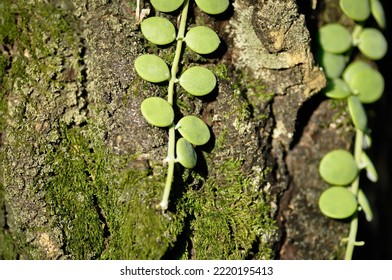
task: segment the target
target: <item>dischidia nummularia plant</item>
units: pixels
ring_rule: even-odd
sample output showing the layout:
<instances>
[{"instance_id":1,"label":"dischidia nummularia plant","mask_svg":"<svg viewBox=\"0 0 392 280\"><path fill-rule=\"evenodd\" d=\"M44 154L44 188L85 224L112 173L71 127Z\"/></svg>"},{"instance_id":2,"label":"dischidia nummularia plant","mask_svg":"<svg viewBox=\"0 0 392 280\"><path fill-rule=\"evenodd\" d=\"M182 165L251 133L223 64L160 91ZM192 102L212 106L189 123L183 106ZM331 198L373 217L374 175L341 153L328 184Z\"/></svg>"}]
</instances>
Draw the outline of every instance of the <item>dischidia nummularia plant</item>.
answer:
<instances>
[{"instance_id":1,"label":"dischidia nummularia plant","mask_svg":"<svg viewBox=\"0 0 392 280\"><path fill-rule=\"evenodd\" d=\"M369 181L377 182L378 176L373 164L364 150L370 147L371 141L368 128L367 117L363 104L373 103L381 97L384 90L384 77L367 61L383 59L387 51L387 42L383 34L377 28L364 27L364 22L371 14L381 29L386 27L385 17L383 8L379 0L340 0L340 7L347 16L357 23L352 32L339 23L330 23L321 27L319 31L319 41L321 49L319 56L319 61L328 79L328 83L325 92L326 96L336 99L346 99L350 116L355 129L355 138L353 155L348 151L340 149L334 150L324 155L319 164L319 171L321 178L332 186L322 193L319 199L319 208L324 215L336 219L351 219L349 235L346 239L347 245L344 259L352 259L354 247L365 243L356 240L358 225L358 212L363 211L367 220L371 222L373 215L366 196L359 186L359 177L361 170L365 169ZM350 54L355 53L354 46L365 59L358 59L351 61Z\"/></svg>"},{"instance_id":2,"label":"dischidia nummularia plant","mask_svg":"<svg viewBox=\"0 0 392 280\"><path fill-rule=\"evenodd\" d=\"M208 68L200 66L193 66L188 68L177 78L184 42L190 50L202 55L212 53L218 49L220 42L218 35L211 29L205 26L197 26L186 31L187 20L190 0L150 0L151 4L159 12L174 12L182 7L180 20L177 33L176 28L168 19L156 16L145 19L141 23L141 32L147 40L156 45L167 45L176 40L175 54L170 68L163 59L156 55L146 54L139 56L134 63L135 68L140 77L149 82L154 83L168 82L167 100L160 97L150 97L144 100L141 105L141 113L149 124L159 127L168 127L169 131L168 148L166 160L168 166L167 177L162 200L158 206L163 210L167 210L170 192L173 180L175 163L179 163L186 168L194 168L197 162L197 158L194 146L200 146L206 144L210 138L210 130L203 120L196 116L185 116L175 123L175 114L173 108L175 104L175 87L177 83L188 93L195 96L204 96L213 91L216 86L216 77ZM229 7L229 0L195 0L196 5L204 12L210 14L221 14ZM181 136L176 142L176 130Z\"/></svg>"}]
</instances>

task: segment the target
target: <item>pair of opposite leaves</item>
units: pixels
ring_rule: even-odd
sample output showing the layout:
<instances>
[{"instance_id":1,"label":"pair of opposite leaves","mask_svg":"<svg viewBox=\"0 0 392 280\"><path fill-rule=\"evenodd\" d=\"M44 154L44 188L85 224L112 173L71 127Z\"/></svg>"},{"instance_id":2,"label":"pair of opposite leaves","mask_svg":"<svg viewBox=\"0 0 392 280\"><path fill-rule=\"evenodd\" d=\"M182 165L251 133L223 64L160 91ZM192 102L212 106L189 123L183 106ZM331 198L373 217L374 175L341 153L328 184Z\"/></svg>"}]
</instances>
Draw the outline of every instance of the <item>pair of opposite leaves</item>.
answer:
<instances>
[{"instance_id":1,"label":"pair of opposite leaves","mask_svg":"<svg viewBox=\"0 0 392 280\"><path fill-rule=\"evenodd\" d=\"M169 102L162 98L158 97L149 97L142 102L141 107L141 111L146 120L151 124L158 127L167 127L173 125L174 121L174 111L172 107ZM208 127L200 118L193 116L185 116L179 120L175 127L180 133L184 138L194 145L198 146L203 145L207 143L210 137L210 133Z\"/></svg>"},{"instance_id":2,"label":"pair of opposite leaves","mask_svg":"<svg viewBox=\"0 0 392 280\"><path fill-rule=\"evenodd\" d=\"M193 145L197 146L206 144L210 138L210 132L208 126L199 118L195 116L185 116L179 120L175 127L179 132L183 138L178 139L176 145L176 154L177 156L176 161L180 162L185 168L192 168L196 165L197 157ZM141 105L141 111L145 119L151 124L160 127L165 127L174 125L174 112L172 107L169 102L159 97L151 97L144 100Z\"/></svg>"},{"instance_id":3,"label":"pair of opposite leaves","mask_svg":"<svg viewBox=\"0 0 392 280\"><path fill-rule=\"evenodd\" d=\"M185 71L178 80L181 86L189 93L196 96L202 96L211 92L216 87L216 80L215 76L209 69L198 66L194 66ZM157 83L166 81L171 78L169 68L165 61L156 55L146 54L139 57L135 60L135 69L142 78L150 82ZM146 39L154 44L163 45L168 44L174 41L176 37L176 33L174 25L167 19L159 17L152 17L145 20L141 23L141 30ZM215 51L219 46L220 40L217 34L209 28L204 26L198 26L190 29L185 36L184 41L190 49L200 54L209 54Z\"/></svg>"},{"instance_id":4,"label":"pair of opposite leaves","mask_svg":"<svg viewBox=\"0 0 392 280\"><path fill-rule=\"evenodd\" d=\"M229 0L195 0L197 6L204 12L210 14L220 14L222 13L228 8L229 4ZM178 9L184 2L184 0L150 0L151 3L156 10L163 12L172 12Z\"/></svg>"},{"instance_id":5,"label":"pair of opposite leaves","mask_svg":"<svg viewBox=\"0 0 392 280\"><path fill-rule=\"evenodd\" d=\"M328 217L339 219L344 219L349 217L357 211L359 204L365 212L366 218L369 222L372 218L372 212L365 194L360 189L357 198L353 193L353 192L345 187L354 181L357 176L359 176L359 168L352 154L344 150L339 149L330 152L325 155L320 162L319 168L319 172L324 181L325 181L333 186L329 188L322 193L319 200L319 209ZM373 164L365 152L362 152L360 166L366 169L368 178L373 182L377 181L378 176Z\"/></svg>"}]
</instances>

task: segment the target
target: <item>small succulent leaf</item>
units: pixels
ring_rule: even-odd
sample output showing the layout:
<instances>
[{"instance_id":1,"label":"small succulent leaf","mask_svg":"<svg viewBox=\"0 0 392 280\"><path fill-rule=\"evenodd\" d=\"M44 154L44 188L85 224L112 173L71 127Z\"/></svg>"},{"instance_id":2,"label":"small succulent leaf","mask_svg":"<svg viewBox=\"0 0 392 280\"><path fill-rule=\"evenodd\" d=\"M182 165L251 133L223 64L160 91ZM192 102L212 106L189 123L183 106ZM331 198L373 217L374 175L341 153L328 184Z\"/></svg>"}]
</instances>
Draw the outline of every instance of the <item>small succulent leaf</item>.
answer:
<instances>
[{"instance_id":1,"label":"small succulent leaf","mask_svg":"<svg viewBox=\"0 0 392 280\"><path fill-rule=\"evenodd\" d=\"M338 79L333 79L328 81L327 86L324 91L326 95L330 98L337 99L341 99L346 98L351 95L351 92L349 87L347 83L341 79L337 78Z\"/></svg>"},{"instance_id":2,"label":"small succulent leaf","mask_svg":"<svg viewBox=\"0 0 392 280\"><path fill-rule=\"evenodd\" d=\"M366 220L369 222L373 220L373 213L370 206L369 202L364 192L360 189L359 188L358 195L358 203L364 212L365 214Z\"/></svg>"},{"instance_id":3,"label":"small succulent leaf","mask_svg":"<svg viewBox=\"0 0 392 280\"><path fill-rule=\"evenodd\" d=\"M374 28L365 28L361 33L358 39L359 40L358 47L362 54L369 58L373 60L378 60L384 57L387 52L388 46L387 42L383 34L378 30Z\"/></svg>"},{"instance_id":4,"label":"small succulent leaf","mask_svg":"<svg viewBox=\"0 0 392 280\"><path fill-rule=\"evenodd\" d=\"M350 85L353 78L357 73L364 69L371 68L371 66L366 62L362 60L357 60L352 62L346 67L346 68L344 71L342 76L344 80L348 84Z\"/></svg>"},{"instance_id":5,"label":"small succulent leaf","mask_svg":"<svg viewBox=\"0 0 392 280\"><path fill-rule=\"evenodd\" d=\"M145 38L149 41L155 44L160 45L165 45L170 43L174 41L176 37L176 31L174 26L168 19L160 17L151 17L142 21L141 26L141 31Z\"/></svg>"},{"instance_id":6,"label":"small succulent leaf","mask_svg":"<svg viewBox=\"0 0 392 280\"><path fill-rule=\"evenodd\" d=\"M365 133L363 138L362 149L367 149L371 147L372 145L372 140L371 136L367 133Z\"/></svg>"},{"instance_id":7,"label":"small succulent leaf","mask_svg":"<svg viewBox=\"0 0 392 280\"><path fill-rule=\"evenodd\" d=\"M190 29L187 33L185 37L185 41L188 47L195 52L201 54L209 54L213 52L218 48L220 44L220 40L216 32L209 28L204 26L198 26Z\"/></svg>"},{"instance_id":8,"label":"small succulent leaf","mask_svg":"<svg viewBox=\"0 0 392 280\"><path fill-rule=\"evenodd\" d=\"M373 182L377 182L378 180L378 174L375 168L373 163L366 153L363 151L362 150L361 159L361 163L363 164L367 174L367 178L371 181Z\"/></svg>"},{"instance_id":9,"label":"small succulent leaf","mask_svg":"<svg viewBox=\"0 0 392 280\"><path fill-rule=\"evenodd\" d=\"M174 120L174 112L172 107L169 102L168 102L162 98L158 97L151 97L144 100L141 105L141 110L142 114L147 121L149 123L155 126L162 127L166 127L172 125Z\"/></svg>"},{"instance_id":10,"label":"small succulent leaf","mask_svg":"<svg viewBox=\"0 0 392 280\"><path fill-rule=\"evenodd\" d=\"M354 245L352 246L360 247L365 245L365 242L363 241L355 241L351 243Z\"/></svg>"},{"instance_id":11,"label":"small succulent leaf","mask_svg":"<svg viewBox=\"0 0 392 280\"><path fill-rule=\"evenodd\" d=\"M344 187L338 186L332 186L324 191L321 195L318 202L319 208L324 215L331 218L338 219L344 219L348 218L354 214L357 210L358 206L357 200L355 196L351 191Z\"/></svg>"},{"instance_id":12,"label":"small succulent leaf","mask_svg":"<svg viewBox=\"0 0 392 280\"><path fill-rule=\"evenodd\" d=\"M324 181L332 185L336 185L341 186L350 184L358 175L358 167L354 158L352 154L345 150L339 149L328 152L321 160L319 166L319 172Z\"/></svg>"},{"instance_id":13,"label":"small succulent leaf","mask_svg":"<svg viewBox=\"0 0 392 280\"><path fill-rule=\"evenodd\" d=\"M340 24L336 23L331 23L323 26L319 29L319 37L318 37L321 48L326 51L337 54L341 54L349 50L352 45L352 37L349 31L345 27Z\"/></svg>"},{"instance_id":14,"label":"small succulent leaf","mask_svg":"<svg viewBox=\"0 0 392 280\"><path fill-rule=\"evenodd\" d=\"M172 12L176 10L183 4L184 0L150 0L151 3L156 10L163 12Z\"/></svg>"},{"instance_id":15,"label":"small succulent leaf","mask_svg":"<svg viewBox=\"0 0 392 280\"><path fill-rule=\"evenodd\" d=\"M381 97L384 90L385 83L383 77L378 70L371 68L367 68L354 73L352 77L348 83L353 93L357 95L359 99L362 103L372 103L376 101Z\"/></svg>"},{"instance_id":16,"label":"small succulent leaf","mask_svg":"<svg viewBox=\"0 0 392 280\"><path fill-rule=\"evenodd\" d=\"M385 14L384 9L380 1L378 0L372 0L370 1L371 7L371 12L376 21L380 28L384 29L386 26Z\"/></svg>"},{"instance_id":17,"label":"small succulent leaf","mask_svg":"<svg viewBox=\"0 0 392 280\"><path fill-rule=\"evenodd\" d=\"M155 55L150 54L146 54L138 57L135 61L135 68L140 77L149 82L158 83L169 80L170 76L170 71L168 66L163 59Z\"/></svg>"},{"instance_id":18,"label":"small succulent leaf","mask_svg":"<svg viewBox=\"0 0 392 280\"><path fill-rule=\"evenodd\" d=\"M190 169L196 166L197 160L197 156L194 148L192 144L185 139L184 138L180 138L177 142L176 147L176 153L177 157L176 160L182 165L186 168Z\"/></svg>"},{"instance_id":19,"label":"small succulent leaf","mask_svg":"<svg viewBox=\"0 0 392 280\"><path fill-rule=\"evenodd\" d=\"M229 4L229 0L212 0L214 1L208 0L195 0L196 3L199 8L204 12L210 14L218 14L222 13L228 8Z\"/></svg>"},{"instance_id":20,"label":"small succulent leaf","mask_svg":"<svg viewBox=\"0 0 392 280\"><path fill-rule=\"evenodd\" d=\"M361 102L358 98L357 96L350 96L348 99L348 107L351 118L355 127L363 132L366 131L367 125L367 115L363 106Z\"/></svg>"},{"instance_id":21,"label":"small succulent leaf","mask_svg":"<svg viewBox=\"0 0 392 280\"><path fill-rule=\"evenodd\" d=\"M196 96L202 96L208 94L215 88L216 84L216 79L214 74L208 69L204 67L199 66L195 66L188 69L183 73L179 79L180 85L189 93Z\"/></svg>"},{"instance_id":22,"label":"small succulent leaf","mask_svg":"<svg viewBox=\"0 0 392 280\"><path fill-rule=\"evenodd\" d=\"M362 25L357 24L356 26L355 24L354 30L352 32L353 41L353 45L356 46L358 45L360 35L364 28Z\"/></svg>"},{"instance_id":23,"label":"small succulent leaf","mask_svg":"<svg viewBox=\"0 0 392 280\"><path fill-rule=\"evenodd\" d=\"M321 50L318 55L318 60L327 78L333 79L334 78L338 78L342 73L346 65L346 59L344 55L329 53L331 52L323 51Z\"/></svg>"},{"instance_id":24,"label":"small succulent leaf","mask_svg":"<svg viewBox=\"0 0 392 280\"><path fill-rule=\"evenodd\" d=\"M356 21L363 21L367 19L370 15L370 9L369 0L340 0L339 4L342 10L347 16Z\"/></svg>"},{"instance_id":25,"label":"small succulent leaf","mask_svg":"<svg viewBox=\"0 0 392 280\"><path fill-rule=\"evenodd\" d=\"M181 135L188 141L192 144L195 145L203 145L207 143L209 141L210 137L210 132L208 126L199 118L195 116L186 116L179 120L179 121L176 127Z\"/></svg>"}]
</instances>

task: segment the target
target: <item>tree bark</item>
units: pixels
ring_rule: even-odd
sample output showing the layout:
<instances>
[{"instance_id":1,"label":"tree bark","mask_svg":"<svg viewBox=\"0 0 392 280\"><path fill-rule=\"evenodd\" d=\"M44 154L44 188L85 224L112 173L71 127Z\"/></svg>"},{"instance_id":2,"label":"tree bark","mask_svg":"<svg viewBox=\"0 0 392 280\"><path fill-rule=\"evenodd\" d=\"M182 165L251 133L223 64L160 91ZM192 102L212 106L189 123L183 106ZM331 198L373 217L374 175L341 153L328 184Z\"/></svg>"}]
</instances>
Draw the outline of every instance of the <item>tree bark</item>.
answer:
<instances>
[{"instance_id":1,"label":"tree bark","mask_svg":"<svg viewBox=\"0 0 392 280\"><path fill-rule=\"evenodd\" d=\"M169 63L173 52L171 47L159 49L144 41L135 18L135 1L78 0L64 1L5 1L4 16L7 25L0 42L3 54L1 74L3 97L1 121L3 126L1 149L3 169L2 174L3 190L0 194L1 211L0 258L56 259L340 259L343 246L340 240L347 235L348 224L325 218L318 210L317 199L326 186L319 177L317 168L320 157L333 148L351 146L352 130L342 103L327 101L318 93L325 85L325 77L314 61L304 15L300 14L294 0L233 0L228 12L218 17L205 15L192 5L191 24L202 22L217 31L223 43L216 56L203 58L185 50L182 65L202 63L213 71L218 79L218 86L212 97L196 99L177 88L177 110L183 114L200 116L210 127L213 139L198 151L199 163L192 171L177 167L168 211L163 213L156 208L163 190L166 168L163 160L166 155L167 131L147 125L140 113L140 103L148 96L165 96L166 85L153 85L141 80L135 72L133 65L135 58L146 51L156 53ZM165 15L175 23L176 15Z\"/></svg>"}]
</instances>

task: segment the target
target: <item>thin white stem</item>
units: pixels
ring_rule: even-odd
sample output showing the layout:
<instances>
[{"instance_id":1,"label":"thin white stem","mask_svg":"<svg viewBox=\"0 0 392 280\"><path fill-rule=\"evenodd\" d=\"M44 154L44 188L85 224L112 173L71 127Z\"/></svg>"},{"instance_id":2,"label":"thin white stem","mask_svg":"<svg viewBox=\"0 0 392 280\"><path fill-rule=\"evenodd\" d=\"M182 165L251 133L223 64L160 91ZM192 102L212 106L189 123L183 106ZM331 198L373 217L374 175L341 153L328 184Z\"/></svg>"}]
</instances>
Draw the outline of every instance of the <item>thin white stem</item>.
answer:
<instances>
[{"instance_id":1,"label":"thin white stem","mask_svg":"<svg viewBox=\"0 0 392 280\"><path fill-rule=\"evenodd\" d=\"M137 0L136 2L136 6L135 17L137 22L139 22L140 18L140 0Z\"/></svg>"},{"instance_id":2,"label":"thin white stem","mask_svg":"<svg viewBox=\"0 0 392 280\"><path fill-rule=\"evenodd\" d=\"M351 260L352 258L353 252L355 247L357 243L356 239L358 228L358 221L357 212L353 217L350 224L350 231L349 233L345 255L345 259L347 260ZM361 130L357 129L356 130L354 149L354 154L355 162L356 160L358 167L361 163L361 158L363 142L363 138L364 134ZM359 188L359 173L357 177L352 183L351 186L351 190L356 197L358 196Z\"/></svg>"}]
</instances>

